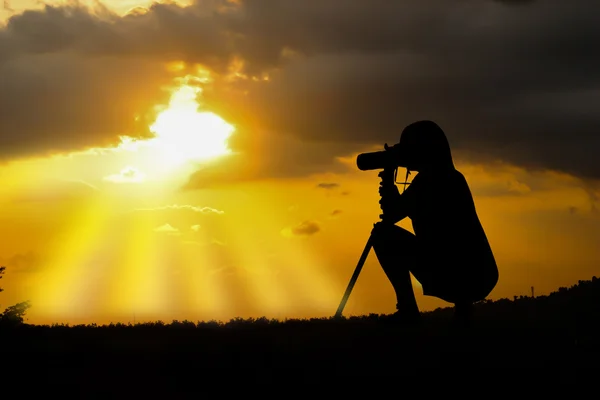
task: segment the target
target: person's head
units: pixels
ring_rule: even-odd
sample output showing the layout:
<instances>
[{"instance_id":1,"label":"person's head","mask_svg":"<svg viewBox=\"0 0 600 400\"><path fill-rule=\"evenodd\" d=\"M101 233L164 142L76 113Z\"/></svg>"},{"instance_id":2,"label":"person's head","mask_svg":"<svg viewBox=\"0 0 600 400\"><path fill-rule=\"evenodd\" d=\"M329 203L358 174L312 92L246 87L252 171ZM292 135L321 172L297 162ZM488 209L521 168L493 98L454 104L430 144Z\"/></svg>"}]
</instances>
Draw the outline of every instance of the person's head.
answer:
<instances>
[{"instance_id":1,"label":"person's head","mask_svg":"<svg viewBox=\"0 0 600 400\"><path fill-rule=\"evenodd\" d=\"M450 147L448 141L444 132L435 122L427 120L415 122L409 125L403 130L398 147L398 162L399 166L415 171L443 169L454 168Z\"/></svg>"}]
</instances>

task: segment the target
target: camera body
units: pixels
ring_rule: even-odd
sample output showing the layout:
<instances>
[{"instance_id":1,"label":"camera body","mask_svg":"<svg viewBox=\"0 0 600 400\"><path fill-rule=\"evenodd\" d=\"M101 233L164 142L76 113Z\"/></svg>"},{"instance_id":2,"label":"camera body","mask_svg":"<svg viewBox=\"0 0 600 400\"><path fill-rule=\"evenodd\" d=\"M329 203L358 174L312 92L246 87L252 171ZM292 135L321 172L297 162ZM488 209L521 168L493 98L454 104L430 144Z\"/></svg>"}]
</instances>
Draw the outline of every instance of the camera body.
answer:
<instances>
[{"instance_id":1,"label":"camera body","mask_svg":"<svg viewBox=\"0 0 600 400\"><path fill-rule=\"evenodd\" d=\"M385 192L392 188L396 191L396 178L398 167L406 168L406 177L405 182L402 182L405 191L407 185L409 185L408 178L412 169L416 172L418 166L414 161L412 157L409 157L406 144L401 142L390 147L385 143L383 151L379 151L362 153L357 156L357 167L361 170L365 171L378 169L382 171L377 175L381 178L380 189L380 193Z\"/></svg>"},{"instance_id":2,"label":"camera body","mask_svg":"<svg viewBox=\"0 0 600 400\"><path fill-rule=\"evenodd\" d=\"M424 120L409 124L402 132L399 142L391 147L385 144L385 150L359 154L357 158L357 165L359 169L365 171L379 169L395 169L399 167L405 168L409 171L414 171L418 172L426 168L444 169L449 168L453 169L454 165L449 143L444 132L434 121Z\"/></svg>"}]
</instances>

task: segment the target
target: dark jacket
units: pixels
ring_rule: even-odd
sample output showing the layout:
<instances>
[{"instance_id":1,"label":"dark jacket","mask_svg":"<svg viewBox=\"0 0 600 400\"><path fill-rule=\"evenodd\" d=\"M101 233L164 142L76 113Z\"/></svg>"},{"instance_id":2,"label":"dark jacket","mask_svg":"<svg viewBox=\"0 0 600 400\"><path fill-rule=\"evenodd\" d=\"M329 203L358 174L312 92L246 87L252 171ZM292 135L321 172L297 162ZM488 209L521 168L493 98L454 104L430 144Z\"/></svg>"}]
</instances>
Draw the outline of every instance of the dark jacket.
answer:
<instances>
[{"instance_id":1,"label":"dark jacket","mask_svg":"<svg viewBox=\"0 0 600 400\"><path fill-rule=\"evenodd\" d=\"M418 171L412 182L401 196L401 208L411 220L417 241L417 261L419 270L428 272L432 277L423 284L424 294L436 296L451 302L459 300L477 301L485 298L495 286L498 280L498 270L492 250L477 214L472 194L465 178L454 166L449 144L444 132L433 121L420 121L410 125L403 131L400 143L403 161L410 167Z\"/></svg>"},{"instance_id":2,"label":"dark jacket","mask_svg":"<svg viewBox=\"0 0 600 400\"><path fill-rule=\"evenodd\" d=\"M498 280L498 270L492 250L477 214L473 198L467 182L462 173L453 168L439 171L426 171L418 173L401 197L412 223L417 242L417 268L436 275L435 279L428 280L423 286L424 294L437 296L455 302L457 296L466 296L467 300L474 301L482 300L492 291Z\"/></svg>"}]
</instances>

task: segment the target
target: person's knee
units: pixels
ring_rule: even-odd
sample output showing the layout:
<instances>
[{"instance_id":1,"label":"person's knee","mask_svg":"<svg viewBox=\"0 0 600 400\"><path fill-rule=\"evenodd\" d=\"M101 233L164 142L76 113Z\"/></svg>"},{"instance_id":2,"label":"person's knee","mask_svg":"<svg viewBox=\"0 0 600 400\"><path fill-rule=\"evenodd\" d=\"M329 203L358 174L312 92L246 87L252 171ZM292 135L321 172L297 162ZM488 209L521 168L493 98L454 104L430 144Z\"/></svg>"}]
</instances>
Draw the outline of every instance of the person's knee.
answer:
<instances>
[{"instance_id":1,"label":"person's knee","mask_svg":"<svg viewBox=\"0 0 600 400\"><path fill-rule=\"evenodd\" d=\"M413 250L415 238L413 234L395 225L378 224L380 225L376 225L372 233L371 241L374 249L377 254L382 254L395 253L399 250L410 253Z\"/></svg>"},{"instance_id":2,"label":"person's knee","mask_svg":"<svg viewBox=\"0 0 600 400\"><path fill-rule=\"evenodd\" d=\"M401 242L412 241L415 239L414 235L410 232L396 225L390 224L380 223L376 223L372 232L372 235L374 242L386 242L391 241L395 243Z\"/></svg>"},{"instance_id":3,"label":"person's knee","mask_svg":"<svg viewBox=\"0 0 600 400\"><path fill-rule=\"evenodd\" d=\"M393 243L393 234L392 227L386 224L379 223L375 224L374 228L371 234L371 240L375 251L380 251L390 247L390 243Z\"/></svg>"}]
</instances>

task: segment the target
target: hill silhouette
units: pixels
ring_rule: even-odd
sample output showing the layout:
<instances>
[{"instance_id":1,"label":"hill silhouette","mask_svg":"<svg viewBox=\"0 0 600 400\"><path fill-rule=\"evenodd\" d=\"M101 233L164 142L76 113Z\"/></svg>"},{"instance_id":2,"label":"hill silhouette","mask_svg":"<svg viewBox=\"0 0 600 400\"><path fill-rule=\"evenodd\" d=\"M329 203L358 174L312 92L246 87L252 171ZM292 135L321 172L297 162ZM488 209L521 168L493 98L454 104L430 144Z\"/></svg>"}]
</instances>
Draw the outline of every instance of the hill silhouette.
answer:
<instances>
[{"instance_id":1,"label":"hill silhouette","mask_svg":"<svg viewBox=\"0 0 600 400\"><path fill-rule=\"evenodd\" d=\"M451 324L453 308L445 308L423 313L422 324L417 327L405 327L391 323L386 315L373 314L360 317L280 320L258 319L234 319L227 322L197 322L183 321L103 325L23 325L9 329L0 329L0 359L3 366L3 382L26 383L29 390L39 390L44 393L55 387L87 396L91 394L105 394L113 397L147 394L163 396L185 391L198 394L213 384L232 391L237 384L251 380L267 391L276 384L302 385L323 382L351 386L356 379L395 385L402 381L432 385L464 379L471 383L501 385L537 385L574 384L586 379L587 373L597 365L600 341L600 278L580 282L569 288L563 287L547 296L521 297L476 303L473 325L465 328Z\"/></svg>"}]
</instances>

